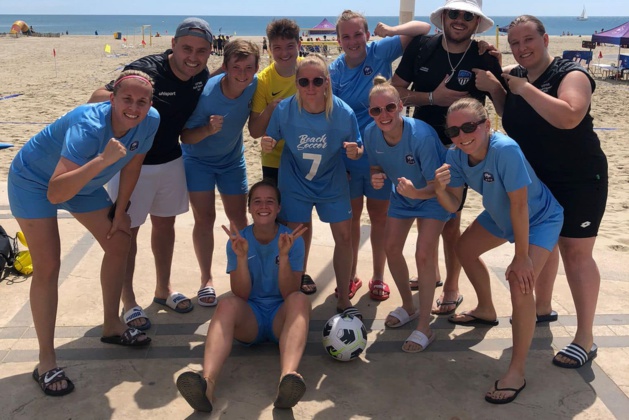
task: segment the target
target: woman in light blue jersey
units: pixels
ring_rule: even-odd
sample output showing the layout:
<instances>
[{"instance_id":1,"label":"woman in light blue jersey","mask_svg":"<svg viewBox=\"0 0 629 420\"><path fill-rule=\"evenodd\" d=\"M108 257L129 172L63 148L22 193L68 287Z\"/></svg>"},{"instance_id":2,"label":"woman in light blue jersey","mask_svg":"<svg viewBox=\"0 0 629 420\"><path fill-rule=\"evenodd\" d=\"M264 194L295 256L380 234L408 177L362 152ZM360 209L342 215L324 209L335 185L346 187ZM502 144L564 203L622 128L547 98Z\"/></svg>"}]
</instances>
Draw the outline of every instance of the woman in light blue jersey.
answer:
<instances>
[{"instance_id":1,"label":"woman in light blue jersey","mask_svg":"<svg viewBox=\"0 0 629 420\"><path fill-rule=\"evenodd\" d=\"M444 163L446 149L442 145L435 130L423 121L401 116L403 105L397 90L382 77L374 78L374 86L369 95L369 113L374 121L365 130L365 144L371 168L371 182L375 189L384 189L387 178L394 184L390 191L390 202L385 229L385 250L390 271L402 298L402 305L390 313L385 322L386 327L397 328L419 317L418 325L402 346L403 352L422 352L437 336L429 327L431 306L436 282L436 263L435 256L439 237L446 221L452 217L451 213L443 209L437 201L431 181L434 177L434 171ZM409 270L402 251L410 229L416 221L418 226L418 231L415 257L419 280L419 311L415 307L409 283Z\"/></svg>"},{"instance_id":2,"label":"woman in light blue jersey","mask_svg":"<svg viewBox=\"0 0 629 420\"><path fill-rule=\"evenodd\" d=\"M230 221L230 228L222 226L229 237L227 245L227 265L233 296L226 297L220 302L209 326L205 346L202 375L191 372L182 373L177 380L177 387L186 400L195 410L209 412L213 409L212 402L216 381L232 347L234 339L247 345L270 341L279 344L281 373L277 396L273 406L280 408L289 408L295 406L307 390L304 379L297 371L306 344L311 307L309 299L300 292L301 278L303 273L304 243L301 237L306 227L300 226L293 231L275 221L282 205L280 192L273 182L264 180L252 185L248 198L248 208L254 223L239 231L234 221Z\"/></svg>"},{"instance_id":3,"label":"woman in light blue jersey","mask_svg":"<svg viewBox=\"0 0 629 420\"><path fill-rule=\"evenodd\" d=\"M296 72L297 94L280 102L273 112L266 133L261 142L263 152L270 152L275 147L276 139L285 139L285 144L281 157L278 183L284 202L280 216L292 230L301 223L311 228L312 207L316 207L321 220L330 224L335 243L333 262L338 290L337 310L359 316L358 311L350 305L349 288L352 261L351 226L352 209L350 203L349 186L342 156L346 154L349 159L358 159L362 154L362 143L356 117L350 107L332 94L329 72L324 58L314 53L298 63ZM307 264L310 240L306 239L305 267Z\"/></svg>"},{"instance_id":4,"label":"woman in light blue jersey","mask_svg":"<svg viewBox=\"0 0 629 420\"><path fill-rule=\"evenodd\" d=\"M413 21L394 27L379 23L375 29L376 34L387 38L368 43L370 35L366 19L362 14L346 9L338 19L336 25L339 44L344 52L329 65L333 93L349 105L355 112L362 136L366 127L372 120L368 114L369 102L369 93L373 85L373 77L381 75L388 79L393 75L392 62L401 57L404 50L414 36L429 33L430 25L423 22ZM372 251L373 267L372 276L369 282L370 298L379 301L388 299L390 291L388 286L384 281L384 271L386 259L384 248L384 230L389 202L390 180L382 190L376 190L371 187L368 157L364 155L358 161L344 160L349 177L351 202L353 215L352 226L353 263L350 278L350 299L362 285L362 281L357 275L358 248L360 244L360 226L365 196L370 222L370 236Z\"/></svg>"},{"instance_id":5,"label":"woman in light blue jersey","mask_svg":"<svg viewBox=\"0 0 629 420\"><path fill-rule=\"evenodd\" d=\"M446 134L457 147L448 151L445 164L436 170L434 184L438 200L448 211L455 211L460 205L465 184L483 196L484 210L465 231L458 242L456 250L461 263L477 294L478 304L476 308L450 317L449 321L459 325L498 325L497 315L492 302L489 273L480 256L508 241L515 244L515 254L505 273L509 286L513 308L512 322L513 346L511 362L507 372L485 396L486 401L496 404L511 403L526 385L524 376L526 359L536 325L536 313L534 293L535 283L558 240L563 223L563 209L547 188L538 178L516 142L502 133L491 131L489 117L483 105L475 99L465 98L453 103L448 110Z\"/></svg>"},{"instance_id":6,"label":"woman in light blue jersey","mask_svg":"<svg viewBox=\"0 0 629 420\"><path fill-rule=\"evenodd\" d=\"M105 251L100 276L103 295L104 321L102 342L127 346L145 346L151 341L145 334L124 324L119 317L119 303L130 241L130 219L126 212L130 197L140 172L145 153L150 149L159 124L159 115L152 107L152 82L147 74L134 70L122 72L116 80L110 102L83 105L67 113L28 141L13 160L8 176L8 192L11 210L27 239L33 263L33 274L30 293L31 309L39 346L39 364L32 374L45 394L55 396L67 395L75 387L57 364L54 346L54 336L58 299L58 281L60 266L60 240L57 219L57 209L65 209L87 228ZM119 170L122 174L117 203L112 206L111 200L103 187Z\"/></svg>"}]
</instances>

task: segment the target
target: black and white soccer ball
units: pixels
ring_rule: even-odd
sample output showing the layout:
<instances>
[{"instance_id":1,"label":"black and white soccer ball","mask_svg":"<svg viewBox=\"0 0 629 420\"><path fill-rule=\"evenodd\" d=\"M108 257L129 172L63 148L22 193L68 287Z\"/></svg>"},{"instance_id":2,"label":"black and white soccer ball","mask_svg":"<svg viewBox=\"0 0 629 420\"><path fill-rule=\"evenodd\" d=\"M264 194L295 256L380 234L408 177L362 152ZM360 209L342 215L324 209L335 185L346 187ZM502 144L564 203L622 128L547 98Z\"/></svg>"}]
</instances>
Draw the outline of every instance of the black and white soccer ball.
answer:
<instances>
[{"instance_id":1,"label":"black and white soccer ball","mask_svg":"<svg viewBox=\"0 0 629 420\"><path fill-rule=\"evenodd\" d=\"M349 315L337 314L328 320L323 329L323 338L322 342L326 352L335 359L341 361L350 361L359 357L366 347L367 343L367 334L365 326L359 318Z\"/></svg>"}]
</instances>

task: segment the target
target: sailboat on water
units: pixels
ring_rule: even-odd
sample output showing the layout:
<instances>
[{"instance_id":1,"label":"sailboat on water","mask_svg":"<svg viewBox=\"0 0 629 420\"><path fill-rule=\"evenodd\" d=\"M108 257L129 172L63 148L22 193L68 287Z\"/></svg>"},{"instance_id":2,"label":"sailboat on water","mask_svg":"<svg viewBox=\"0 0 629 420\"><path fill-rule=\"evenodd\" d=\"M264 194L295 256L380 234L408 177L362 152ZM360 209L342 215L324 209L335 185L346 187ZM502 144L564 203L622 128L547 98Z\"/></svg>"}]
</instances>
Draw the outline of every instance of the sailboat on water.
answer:
<instances>
[{"instance_id":1,"label":"sailboat on water","mask_svg":"<svg viewBox=\"0 0 629 420\"><path fill-rule=\"evenodd\" d=\"M581 14L581 15L577 17L577 20L582 21L586 21L588 18L586 11L585 5Z\"/></svg>"}]
</instances>

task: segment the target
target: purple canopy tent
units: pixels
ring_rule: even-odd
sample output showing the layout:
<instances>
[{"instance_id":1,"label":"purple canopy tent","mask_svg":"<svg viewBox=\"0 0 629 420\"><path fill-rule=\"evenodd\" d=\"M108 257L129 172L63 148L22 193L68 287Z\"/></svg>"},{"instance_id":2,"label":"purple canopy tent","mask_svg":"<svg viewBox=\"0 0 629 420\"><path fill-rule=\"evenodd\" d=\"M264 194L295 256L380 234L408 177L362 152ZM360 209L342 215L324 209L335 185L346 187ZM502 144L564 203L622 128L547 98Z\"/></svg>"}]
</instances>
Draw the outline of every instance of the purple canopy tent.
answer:
<instances>
[{"instance_id":1,"label":"purple canopy tent","mask_svg":"<svg viewBox=\"0 0 629 420\"><path fill-rule=\"evenodd\" d=\"M611 44L615 45L619 45L619 62L620 60L620 48L629 48L629 22L626 22L618 27L592 35L592 42Z\"/></svg>"},{"instance_id":2,"label":"purple canopy tent","mask_svg":"<svg viewBox=\"0 0 629 420\"><path fill-rule=\"evenodd\" d=\"M312 28L306 29L309 35L330 34L336 34L336 29L335 25L331 23L325 17L319 24Z\"/></svg>"},{"instance_id":3,"label":"purple canopy tent","mask_svg":"<svg viewBox=\"0 0 629 420\"><path fill-rule=\"evenodd\" d=\"M629 46L629 22L627 22L613 29L595 34L592 35L592 41L595 42L611 44L620 46L626 48Z\"/></svg>"}]
</instances>

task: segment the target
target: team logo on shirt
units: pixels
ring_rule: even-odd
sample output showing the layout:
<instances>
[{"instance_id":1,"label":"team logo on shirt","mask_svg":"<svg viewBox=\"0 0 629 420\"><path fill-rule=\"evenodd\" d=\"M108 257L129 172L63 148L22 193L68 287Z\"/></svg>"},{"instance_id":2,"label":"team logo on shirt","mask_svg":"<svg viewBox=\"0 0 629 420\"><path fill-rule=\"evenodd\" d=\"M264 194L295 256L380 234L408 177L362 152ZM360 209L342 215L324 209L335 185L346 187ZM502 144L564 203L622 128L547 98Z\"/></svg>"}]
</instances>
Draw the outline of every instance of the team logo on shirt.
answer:
<instances>
[{"instance_id":1,"label":"team logo on shirt","mask_svg":"<svg viewBox=\"0 0 629 420\"><path fill-rule=\"evenodd\" d=\"M364 75L368 76L372 74L373 72L373 68L370 66L365 66L363 69L363 71Z\"/></svg>"},{"instance_id":2,"label":"team logo on shirt","mask_svg":"<svg viewBox=\"0 0 629 420\"><path fill-rule=\"evenodd\" d=\"M138 141L134 141L129 147L130 152L131 151L135 151L139 146L139 142Z\"/></svg>"},{"instance_id":3,"label":"team logo on shirt","mask_svg":"<svg viewBox=\"0 0 629 420\"><path fill-rule=\"evenodd\" d=\"M494 177L491 173L487 172L484 172L483 175L483 181L486 182L493 182L495 181Z\"/></svg>"},{"instance_id":4,"label":"team logo on shirt","mask_svg":"<svg viewBox=\"0 0 629 420\"><path fill-rule=\"evenodd\" d=\"M551 89L552 85L548 82L544 82L540 87L540 90L545 93L548 93Z\"/></svg>"},{"instance_id":5,"label":"team logo on shirt","mask_svg":"<svg viewBox=\"0 0 629 420\"><path fill-rule=\"evenodd\" d=\"M416 163L415 159L413 155L410 154L405 156L405 160L408 165L414 165Z\"/></svg>"},{"instance_id":6,"label":"team logo on shirt","mask_svg":"<svg viewBox=\"0 0 629 420\"><path fill-rule=\"evenodd\" d=\"M457 77L458 79L459 84L462 86L466 85L471 79L472 78L472 74L470 71L466 70L459 70Z\"/></svg>"},{"instance_id":7,"label":"team logo on shirt","mask_svg":"<svg viewBox=\"0 0 629 420\"><path fill-rule=\"evenodd\" d=\"M280 259L279 255L276 255L275 260L275 264L279 266Z\"/></svg>"},{"instance_id":8,"label":"team logo on shirt","mask_svg":"<svg viewBox=\"0 0 629 420\"><path fill-rule=\"evenodd\" d=\"M197 81L193 86L193 90L200 91L202 91L204 86L204 83L201 81Z\"/></svg>"},{"instance_id":9,"label":"team logo on shirt","mask_svg":"<svg viewBox=\"0 0 629 420\"><path fill-rule=\"evenodd\" d=\"M297 150L325 149L327 146L327 138L326 134L319 137L310 137L306 134L304 134L299 136L299 143L297 146Z\"/></svg>"}]
</instances>

